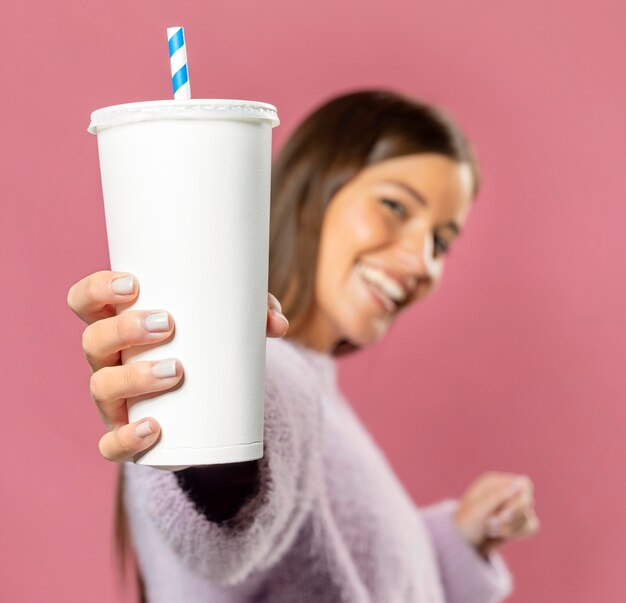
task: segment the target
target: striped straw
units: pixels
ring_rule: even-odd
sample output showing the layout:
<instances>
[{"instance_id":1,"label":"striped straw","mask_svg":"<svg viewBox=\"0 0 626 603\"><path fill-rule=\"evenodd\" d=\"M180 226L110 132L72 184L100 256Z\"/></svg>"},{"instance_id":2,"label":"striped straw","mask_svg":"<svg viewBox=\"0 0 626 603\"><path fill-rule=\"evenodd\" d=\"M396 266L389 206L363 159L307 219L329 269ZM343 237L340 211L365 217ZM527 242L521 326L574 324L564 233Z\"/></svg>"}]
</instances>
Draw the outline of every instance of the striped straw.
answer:
<instances>
[{"instance_id":1,"label":"striped straw","mask_svg":"<svg viewBox=\"0 0 626 603\"><path fill-rule=\"evenodd\" d=\"M191 99L190 86L187 65L187 55L183 27L168 27L167 31L169 46L170 61L173 89L175 99Z\"/></svg>"}]
</instances>

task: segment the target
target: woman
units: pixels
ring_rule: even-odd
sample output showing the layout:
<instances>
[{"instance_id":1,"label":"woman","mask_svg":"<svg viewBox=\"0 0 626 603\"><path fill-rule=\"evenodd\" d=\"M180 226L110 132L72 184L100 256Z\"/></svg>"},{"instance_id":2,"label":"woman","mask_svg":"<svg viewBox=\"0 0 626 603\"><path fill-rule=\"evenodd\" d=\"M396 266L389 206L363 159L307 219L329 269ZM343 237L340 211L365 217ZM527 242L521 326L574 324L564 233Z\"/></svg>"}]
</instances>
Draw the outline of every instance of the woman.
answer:
<instances>
[{"instance_id":1,"label":"woman","mask_svg":"<svg viewBox=\"0 0 626 603\"><path fill-rule=\"evenodd\" d=\"M388 90L363 90L333 98L310 114L290 137L273 165L270 248L269 294L264 458L257 461L190 468L171 473L125 461L155 444L161 431L154 418L128 425L126 399L176 386L183 374L181 359L142 362L120 367L120 349L169 339L176 319L166 311L130 311L116 317L114 305L134 299L140 286L133 274L99 271L71 286L67 304L87 323L82 346L93 371L89 389L109 430L98 444L104 458L121 463L118 483L117 536L122 553L129 528L137 559L140 589L148 601L325 601L488 603L505 599L512 590L512 578L495 547L538 530L530 478L496 471L481 475L461 497L418 510L336 386L335 358L378 341L401 312L433 291L441 279L445 255L464 225L479 184L478 170L470 146L452 120L436 108Z\"/></svg>"}]
</instances>

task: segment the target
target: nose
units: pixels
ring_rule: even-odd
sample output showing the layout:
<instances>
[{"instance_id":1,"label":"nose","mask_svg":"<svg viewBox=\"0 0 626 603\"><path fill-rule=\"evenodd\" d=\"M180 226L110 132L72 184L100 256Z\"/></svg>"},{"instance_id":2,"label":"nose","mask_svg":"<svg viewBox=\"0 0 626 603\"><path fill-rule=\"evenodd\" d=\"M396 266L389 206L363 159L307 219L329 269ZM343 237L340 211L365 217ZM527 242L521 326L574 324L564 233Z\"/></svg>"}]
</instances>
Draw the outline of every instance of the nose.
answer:
<instances>
[{"instance_id":1,"label":"nose","mask_svg":"<svg viewBox=\"0 0 626 603\"><path fill-rule=\"evenodd\" d=\"M435 258L434 249L434 239L427 233L423 232L407 238L403 241L398 250L397 257L398 261L416 281L416 284L422 283L426 283L430 284L436 277L440 269L438 260Z\"/></svg>"}]
</instances>

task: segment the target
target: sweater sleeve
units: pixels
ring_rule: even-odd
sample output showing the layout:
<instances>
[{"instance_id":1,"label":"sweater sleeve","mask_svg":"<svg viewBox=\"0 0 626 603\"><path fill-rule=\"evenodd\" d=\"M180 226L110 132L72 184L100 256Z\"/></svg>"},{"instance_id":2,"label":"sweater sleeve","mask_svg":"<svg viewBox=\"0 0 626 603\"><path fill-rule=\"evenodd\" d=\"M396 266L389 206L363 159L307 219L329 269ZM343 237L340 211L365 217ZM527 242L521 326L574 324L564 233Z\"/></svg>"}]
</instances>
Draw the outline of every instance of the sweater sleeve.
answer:
<instances>
[{"instance_id":1,"label":"sweater sleeve","mask_svg":"<svg viewBox=\"0 0 626 603\"><path fill-rule=\"evenodd\" d=\"M501 555L494 550L486 561L475 548L464 539L454 524L453 515L458 505L458 501L454 499L447 499L433 505L420 508L420 514L430 534L436 553L446 597L447 603L500 603L513 592L513 578Z\"/></svg>"},{"instance_id":2,"label":"sweater sleeve","mask_svg":"<svg viewBox=\"0 0 626 603\"><path fill-rule=\"evenodd\" d=\"M189 496L175 472L164 471L148 466L125 463L125 505L133 507L134 511L149 518L148 524L156 531L158 540L171 549L185 566L195 573L221 585L241 584L252 574L260 573L274 565L288 549L312 506L315 490L321 482L319 450L320 418L321 408L315 387L307 387L305 375L299 375L279 374L268 370L266 376L264 423L264 455L258 462L256 487L236 513L226 520L212 521L196 504L193 496Z\"/></svg>"},{"instance_id":3,"label":"sweater sleeve","mask_svg":"<svg viewBox=\"0 0 626 603\"><path fill-rule=\"evenodd\" d=\"M249 498L258 492L259 485L259 459L250 461L199 466L191 466L175 472L178 483L195 506L209 521L222 522L233 518Z\"/></svg>"}]
</instances>

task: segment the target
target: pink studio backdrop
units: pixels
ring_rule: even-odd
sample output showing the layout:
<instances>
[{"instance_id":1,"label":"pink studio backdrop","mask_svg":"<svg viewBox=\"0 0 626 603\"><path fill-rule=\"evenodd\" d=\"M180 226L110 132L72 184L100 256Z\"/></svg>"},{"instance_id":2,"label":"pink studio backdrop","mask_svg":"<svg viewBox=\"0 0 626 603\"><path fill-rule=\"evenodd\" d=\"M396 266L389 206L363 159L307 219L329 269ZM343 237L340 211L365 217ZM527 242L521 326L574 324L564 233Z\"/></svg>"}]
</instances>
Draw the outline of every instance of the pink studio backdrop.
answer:
<instances>
[{"instance_id":1,"label":"pink studio backdrop","mask_svg":"<svg viewBox=\"0 0 626 603\"><path fill-rule=\"evenodd\" d=\"M65 305L68 286L92 271L109 268L95 138L86 132L91 110L112 104L171 97L165 28L181 24L186 28L192 96L262 100L276 104L282 123L274 132L275 151L302 116L329 96L364 86L392 87L443 105L457 117L475 143L484 173L484 189L448 262L445 280L434 296L406 313L383 341L354 358L340 360L340 384L419 505L458 495L485 470L524 472L533 479L541 530L535 537L500 548L514 573L517 589L510 602L623 602L626 482L622 477L626 451L624 277L626 203L623 196L626 5L617 1L436 2L344 2L180 3L176 9L161 0L85 2L11 2L2 5L0 164L2 168L2 366L5 386L0 410L2 459L0 601L131 601L133 592L121 593L112 566L112 512L116 467L98 456L97 442L104 430L87 390L90 372L79 345L84 326Z\"/></svg>"}]
</instances>

